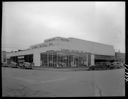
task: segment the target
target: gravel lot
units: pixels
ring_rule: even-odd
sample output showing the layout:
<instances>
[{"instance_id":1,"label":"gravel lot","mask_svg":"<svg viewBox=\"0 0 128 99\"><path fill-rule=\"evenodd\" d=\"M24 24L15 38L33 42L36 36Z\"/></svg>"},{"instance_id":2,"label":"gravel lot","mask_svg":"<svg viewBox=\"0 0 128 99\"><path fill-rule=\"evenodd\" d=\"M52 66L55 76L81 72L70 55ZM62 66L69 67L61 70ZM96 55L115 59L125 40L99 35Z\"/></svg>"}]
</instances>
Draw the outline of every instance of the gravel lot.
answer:
<instances>
[{"instance_id":1,"label":"gravel lot","mask_svg":"<svg viewBox=\"0 0 128 99\"><path fill-rule=\"evenodd\" d=\"M96 96L124 96L125 94L125 88L124 75L125 70L123 69L110 70L102 71L63 71L51 70L53 71L47 70L29 70L13 68L6 68L2 67L2 96L5 97L77 97Z\"/></svg>"}]
</instances>

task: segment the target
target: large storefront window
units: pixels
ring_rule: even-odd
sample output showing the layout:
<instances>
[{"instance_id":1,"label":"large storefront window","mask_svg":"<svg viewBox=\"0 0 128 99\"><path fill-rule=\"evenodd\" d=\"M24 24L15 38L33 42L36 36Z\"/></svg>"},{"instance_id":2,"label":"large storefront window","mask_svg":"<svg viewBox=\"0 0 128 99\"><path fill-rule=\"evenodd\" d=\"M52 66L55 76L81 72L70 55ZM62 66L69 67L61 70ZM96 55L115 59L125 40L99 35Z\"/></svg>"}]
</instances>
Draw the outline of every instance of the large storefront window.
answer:
<instances>
[{"instance_id":1,"label":"large storefront window","mask_svg":"<svg viewBox=\"0 0 128 99\"><path fill-rule=\"evenodd\" d=\"M41 58L42 64L40 65L45 66L49 65L47 64L48 58L47 60L47 55L48 54L44 53L42 55L41 53Z\"/></svg>"},{"instance_id":2,"label":"large storefront window","mask_svg":"<svg viewBox=\"0 0 128 99\"><path fill-rule=\"evenodd\" d=\"M85 66L88 64L84 64L87 62L86 55L84 57L82 56L66 54L62 52L61 53L59 52L53 52L55 51L48 53L50 52L47 52L41 53L41 64L42 62L41 66L46 67L78 67Z\"/></svg>"}]
</instances>

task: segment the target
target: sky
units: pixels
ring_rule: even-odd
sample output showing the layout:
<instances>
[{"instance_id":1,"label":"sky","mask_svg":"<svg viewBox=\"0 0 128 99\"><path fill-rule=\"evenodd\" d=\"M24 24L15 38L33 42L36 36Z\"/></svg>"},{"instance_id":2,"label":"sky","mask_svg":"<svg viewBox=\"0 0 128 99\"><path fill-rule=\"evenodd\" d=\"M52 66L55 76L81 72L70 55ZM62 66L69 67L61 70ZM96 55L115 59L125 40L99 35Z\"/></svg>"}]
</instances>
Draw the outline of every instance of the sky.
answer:
<instances>
[{"instance_id":1,"label":"sky","mask_svg":"<svg viewBox=\"0 0 128 99\"><path fill-rule=\"evenodd\" d=\"M67 37L65 38L71 37L97 42L105 44L113 45L116 51L120 50L121 52L125 52L125 2L3 2L2 9L2 50L9 51L15 51L19 49L24 49L28 48L32 45L38 44L39 43L43 43L45 39L48 39L54 37Z\"/></svg>"}]
</instances>

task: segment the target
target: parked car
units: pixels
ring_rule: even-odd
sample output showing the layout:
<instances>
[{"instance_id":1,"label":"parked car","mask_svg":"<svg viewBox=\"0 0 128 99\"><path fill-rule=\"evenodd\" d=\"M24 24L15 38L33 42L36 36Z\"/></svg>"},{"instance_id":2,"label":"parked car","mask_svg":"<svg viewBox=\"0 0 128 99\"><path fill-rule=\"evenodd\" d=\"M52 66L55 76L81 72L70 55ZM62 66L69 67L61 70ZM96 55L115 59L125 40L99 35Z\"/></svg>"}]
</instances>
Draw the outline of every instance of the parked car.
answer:
<instances>
[{"instance_id":1,"label":"parked car","mask_svg":"<svg viewBox=\"0 0 128 99\"><path fill-rule=\"evenodd\" d=\"M8 65L8 67L17 68L18 66L19 65L15 62L11 61Z\"/></svg>"},{"instance_id":2,"label":"parked car","mask_svg":"<svg viewBox=\"0 0 128 99\"><path fill-rule=\"evenodd\" d=\"M119 68L124 68L124 64L120 62L114 62L110 65L112 66L113 66L113 67L118 69Z\"/></svg>"},{"instance_id":3,"label":"parked car","mask_svg":"<svg viewBox=\"0 0 128 99\"><path fill-rule=\"evenodd\" d=\"M24 62L24 68L27 69L32 69L32 63L26 62Z\"/></svg>"},{"instance_id":4,"label":"parked car","mask_svg":"<svg viewBox=\"0 0 128 99\"><path fill-rule=\"evenodd\" d=\"M91 65L90 65L88 70L105 70L109 69L108 66L108 64L102 63L101 64Z\"/></svg>"},{"instance_id":5,"label":"parked car","mask_svg":"<svg viewBox=\"0 0 128 99\"><path fill-rule=\"evenodd\" d=\"M19 64L18 62L18 67L20 68L24 68L24 62L20 62Z\"/></svg>"},{"instance_id":6,"label":"parked car","mask_svg":"<svg viewBox=\"0 0 128 99\"><path fill-rule=\"evenodd\" d=\"M97 65L90 65L88 68L88 70L95 70L97 68L95 66Z\"/></svg>"},{"instance_id":7,"label":"parked car","mask_svg":"<svg viewBox=\"0 0 128 99\"><path fill-rule=\"evenodd\" d=\"M2 65L2 67L8 67L8 64L5 62L3 62Z\"/></svg>"}]
</instances>

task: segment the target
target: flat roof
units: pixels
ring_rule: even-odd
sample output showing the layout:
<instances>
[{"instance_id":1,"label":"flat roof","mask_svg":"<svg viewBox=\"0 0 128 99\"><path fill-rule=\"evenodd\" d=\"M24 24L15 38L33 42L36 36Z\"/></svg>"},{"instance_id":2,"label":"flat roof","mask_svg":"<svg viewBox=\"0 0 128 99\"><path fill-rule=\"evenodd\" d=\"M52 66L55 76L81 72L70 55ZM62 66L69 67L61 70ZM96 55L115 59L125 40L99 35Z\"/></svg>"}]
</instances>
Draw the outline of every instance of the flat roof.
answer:
<instances>
[{"instance_id":1,"label":"flat roof","mask_svg":"<svg viewBox=\"0 0 128 99\"><path fill-rule=\"evenodd\" d=\"M37 52L41 52L40 53L45 51L52 50L52 49L55 50L59 50L64 49L74 51L85 52L94 54L99 55L106 55L113 56L115 55L115 51L112 45L109 45L95 42L84 40L79 39L75 38L68 38L56 37L54 38L48 39L46 44L47 44L48 44L47 46L43 47L41 47L39 46L45 44L45 43L46 42L42 43L36 45L39 47L32 49L31 48L26 50L20 51L12 53L14 55L14 53L16 54L15 55L19 55L21 54L19 53L23 54L27 54L28 52L28 54ZM54 43L50 45L49 45L50 44L48 43ZM36 46L35 44L34 46ZM49 42L48 41L49 40Z\"/></svg>"}]
</instances>

